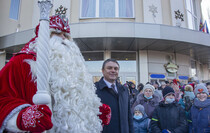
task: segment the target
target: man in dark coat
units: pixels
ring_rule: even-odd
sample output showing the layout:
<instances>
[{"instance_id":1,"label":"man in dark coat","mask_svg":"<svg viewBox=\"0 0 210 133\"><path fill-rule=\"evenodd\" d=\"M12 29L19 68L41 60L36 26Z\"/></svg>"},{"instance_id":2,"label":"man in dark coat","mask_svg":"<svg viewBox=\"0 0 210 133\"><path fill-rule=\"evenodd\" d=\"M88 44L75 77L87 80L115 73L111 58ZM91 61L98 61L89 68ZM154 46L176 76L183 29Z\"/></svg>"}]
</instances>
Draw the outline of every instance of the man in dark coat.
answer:
<instances>
[{"instance_id":1,"label":"man in dark coat","mask_svg":"<svg viewBox=\"0 0 210 133\"><path fill-rule=\"evenodd\" d=\"M113 59L108 59L103 63L102 70L103 76L100 80L100 81L95 83L96 87L97 88L96 93L101 100L101 102L110 106L111 110L111 120L109 125L104 125L102 133L133 133L133 122L130 107L129 93L127 88L116 82L116 80L118 76L119 69L119 65L117 61Z\"/></svg>"}]
</instances>

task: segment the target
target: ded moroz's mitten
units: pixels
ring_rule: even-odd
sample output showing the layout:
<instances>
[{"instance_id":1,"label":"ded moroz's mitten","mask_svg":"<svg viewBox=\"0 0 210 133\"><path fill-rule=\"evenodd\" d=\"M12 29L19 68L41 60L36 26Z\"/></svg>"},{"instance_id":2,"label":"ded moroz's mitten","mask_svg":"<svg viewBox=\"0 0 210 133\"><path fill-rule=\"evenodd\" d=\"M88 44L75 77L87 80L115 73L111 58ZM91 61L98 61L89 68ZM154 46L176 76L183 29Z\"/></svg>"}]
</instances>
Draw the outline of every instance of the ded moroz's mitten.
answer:
<instances>
[{"instance_id":1,"label":"ded moroz's mitten","mask_svg":"<svg viewBox=\"0 0 210 133\"><path fill-rule=\"evenodd\" d=\"M102 121L103 126L104 125L108 125L110 123L111 117L111 109L109 105L103 104L103 105L99 107L99 109L101 113L99 116L99 117Z\"/></svg>"},{"instance_id":2,"label":"ded moroz's mitten","mask_svg":"<svg viewBox=\"0 0 210 133\"><path fill-rule=\"evenodd\" d=\"M43 132L43 131L51 129L53 125L51 121L51 115L52 115L51 111L47 105L33 105L31 106L26 108L20 111L17 118L17 127L22 130L26 131L35 132Z\"/></svg>"}]
</instances>

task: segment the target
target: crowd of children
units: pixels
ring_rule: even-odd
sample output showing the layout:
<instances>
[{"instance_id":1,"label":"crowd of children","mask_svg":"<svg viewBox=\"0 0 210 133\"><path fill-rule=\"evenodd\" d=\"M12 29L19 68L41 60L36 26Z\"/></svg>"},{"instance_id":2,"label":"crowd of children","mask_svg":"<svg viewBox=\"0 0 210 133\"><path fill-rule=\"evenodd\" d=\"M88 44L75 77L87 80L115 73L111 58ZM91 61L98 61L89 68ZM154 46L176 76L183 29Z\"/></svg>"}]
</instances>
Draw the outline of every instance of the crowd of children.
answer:
<instances>
[{"instance_id":1,"label":"crowd of children","mask_svg":"<svg viewBox=\"0 0 210 133\"><path fill-rule=\"evenodd\" d=\"M138 85L136 91L134 91L134 83L128 81L126 85L127 85L130 91L131 99L131 109L133 114L133 118L134 132L137 133L210 133L210 96L209 98L210 90L210 83L199 83L201 84L192 83L181 85L180 86L180 82L175 79L174 78L173 82L161 82L160 85L157 81L153 83L149 83L149 81L146 85L140 84Z\"/></svg>"}]
</instances>

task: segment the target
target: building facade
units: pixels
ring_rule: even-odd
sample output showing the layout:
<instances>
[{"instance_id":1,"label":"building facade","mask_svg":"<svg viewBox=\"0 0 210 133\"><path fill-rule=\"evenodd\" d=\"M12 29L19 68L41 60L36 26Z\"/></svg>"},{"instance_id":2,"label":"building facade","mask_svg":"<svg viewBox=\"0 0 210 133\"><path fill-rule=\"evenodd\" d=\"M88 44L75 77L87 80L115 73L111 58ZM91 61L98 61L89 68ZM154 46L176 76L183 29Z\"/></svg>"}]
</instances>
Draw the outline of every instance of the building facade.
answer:
<instances>
[{"instance_id":1,"label":"building facade","mask_svg":"<svg viewBox=\"0 0 210 133\"><path fill-rule=\"evenodd\" d=\"M201 20L208 25L210 24L210 2L207 0L52 0L53 6L51 14L54 14L56 9L61 5L67 8L67 16L69 19L71 32L71 36L78 45L85 59L88 69L93 76L93 80L96 81L102 76L101 67L104 60L108 58L113 58L118 60L120 65L120 71L119 76L122 83L129 81L133 81L137 84L155 80L162 81L176 78L185 84L191 78L197 79L204 82L210 80L210 35L206 33L199 31L199 27ZM38 0L28 1L30 0L8 0L6 1L0 1L1 20L0 21L0 68L2 68L15 52L19 51L34 35L34 28L39 22L39 13ZM204 26L204 31L207 32L207 26Z\"/></svg>"}]
</instances>

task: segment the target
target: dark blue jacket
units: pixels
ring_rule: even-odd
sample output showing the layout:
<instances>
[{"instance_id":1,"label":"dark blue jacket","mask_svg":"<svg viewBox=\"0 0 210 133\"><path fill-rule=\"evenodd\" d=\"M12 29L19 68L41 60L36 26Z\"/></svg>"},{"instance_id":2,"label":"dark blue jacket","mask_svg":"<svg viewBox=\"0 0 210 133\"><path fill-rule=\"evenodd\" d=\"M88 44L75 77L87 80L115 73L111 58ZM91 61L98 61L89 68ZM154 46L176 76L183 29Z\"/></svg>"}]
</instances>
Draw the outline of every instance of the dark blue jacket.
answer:
<instances>
[{"instance_id":1,"label":"dark blue jacket","mask_svg":"<svg viewBox=\"0 0 210 133\"><path fill-rule=\"evenodd\" d=\"M202 102L200 101L196 98L195 100L194 98L194 103L192 107L191 106L190 115L190 119L192 123L190 125L190 133L210 133L210 99L206 99L206 100Z\"/></svg>"},{"instance_id":2,"label":"dark blue jacket","mask_svg":"<svg viewBox=\"0 0 210 133\"><path fill-rule=\"evenodd\" d=\"M151 129L152 133L161 133L164 129L168 129L172 133L187 133L187 129L188 129L187 125L187 121L185 115L185 113L181 106L176 103L176 102L170 104L166 104L163 102L165 101L159 103L159 104L155 109L153 113L153 115L151 121Z\"/></svg>"},{"instance_id":3,"label":"dark blue jacket","mask_svg":"<svg viewBox=\"0 0 210 133\"><path fill-rule=\"evenodd\" d=\"M97 88L96 93L101 100L101 102L110 106L111 110L111 120L109 125L104 125L102 133L133 133L133 119L131 114L129 96L128 89L120 84L116 82L116 85L118 89L118 94L115 93L112 89L107 87L106 83L104 81L102 77L100 80L100 81L95 83L96 87Z\"/></svg>"},{"instance_id":4,"label":"dark blue jacket","mask_svg":"<svg viewBox=\"0 0 210 133\"><path fill-rule=\"evenodd\" d=\"M134 117L133 119L134 133L148 133L149 131L149 126L150 120L146 114L142 117L144 118L140 118L142 119L136 120Z\"/></svg>"}]
</instances>

